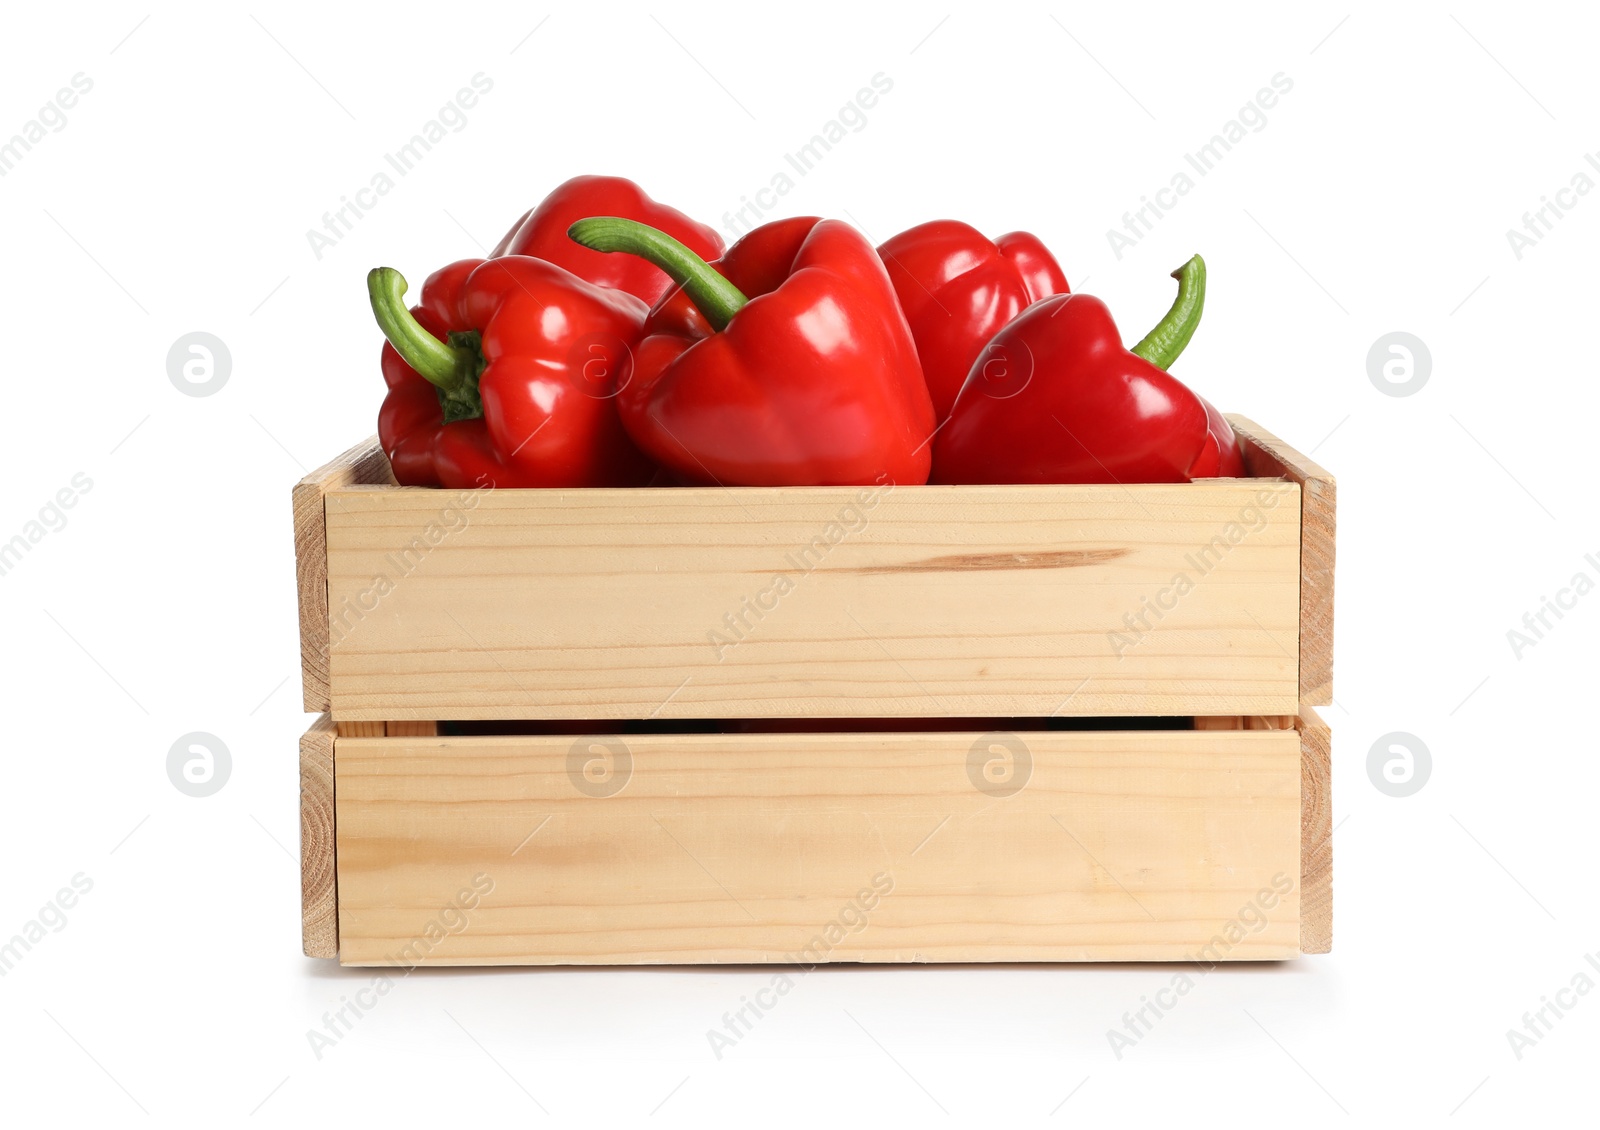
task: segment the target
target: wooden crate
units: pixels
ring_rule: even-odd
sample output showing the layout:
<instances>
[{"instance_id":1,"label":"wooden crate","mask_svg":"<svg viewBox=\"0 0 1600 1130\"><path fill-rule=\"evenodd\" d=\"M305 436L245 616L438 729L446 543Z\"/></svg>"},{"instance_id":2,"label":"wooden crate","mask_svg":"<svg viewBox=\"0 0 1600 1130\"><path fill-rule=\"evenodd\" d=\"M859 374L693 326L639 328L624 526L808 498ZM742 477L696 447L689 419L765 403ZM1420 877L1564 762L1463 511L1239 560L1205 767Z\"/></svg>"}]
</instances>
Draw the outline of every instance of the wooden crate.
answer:
<instances>
[{"instance_id":1,"label":"wooden crate","mask_svg":"<svg viewBox=\"0 0 1600 1130\"><path fill-rule=\"evenodd\" d=\"M372 440L306 478L295 491L305 705L324 716L301 741L305 952L362 965L557 963L1262 959L1328 950L1331 940L1328 732L1310 707L1330 700L1334 482L1323 470L1247 420L1235 418L1253 478L1177 485L433 492L395 486ZM1158 718L1159 722L1066 729L1058 719Z\"/></svg>"}]
</instances>

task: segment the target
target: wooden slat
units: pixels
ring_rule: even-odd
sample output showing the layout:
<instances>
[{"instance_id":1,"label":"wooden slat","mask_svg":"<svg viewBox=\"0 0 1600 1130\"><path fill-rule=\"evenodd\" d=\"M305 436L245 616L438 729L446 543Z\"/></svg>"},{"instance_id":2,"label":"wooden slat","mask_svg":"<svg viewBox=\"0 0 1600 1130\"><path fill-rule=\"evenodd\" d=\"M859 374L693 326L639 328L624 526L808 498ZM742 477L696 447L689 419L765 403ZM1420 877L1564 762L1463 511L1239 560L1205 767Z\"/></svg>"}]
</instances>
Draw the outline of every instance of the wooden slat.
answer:
<instances>
[{"instance_id":1,"label":"wooden slat","mask_svg":"<svg viewBox=\"0 0 1600 1130\"><path fill-rule=\"evenodd\" d=\"M1239 717L1195 717L1194 729L1209 731L1250 730L1298 730L1301 744L1301 828L1300 832L1301 948L1307 954L1330 952L1332 943L1332 787L1330 730L1313 708L1306 706L1297 716Z\"/></svg>"},{"instance_id":2,"label":"wooden slat","mask_svg":"<svg viewBox=\"0 0 1600 1130\"><path fill-rule=\"evenodd\" d=\"M303 951L307 956L329 958L337 956L339 944L335 857L335 810L334 725L325 713L300 739L300 812Z\"/></svg>"},{"instance_id":3,"label":"wooden slat","mask_svg":"<svg viewBox=\"0 0 1600 1130\"><path fill-rule=\"evenodd\" d=\"M1291 731L1186 731L867 734L339 739L337 770L341 961L355 965L1177 960L1285 959L1300 949L1300 739ZM980 791L973 781L1027 782L1008 797Z\"/></svg>"},{"instance_id":4,"label":"wooden slat","mask_svg":"<svg viewBox=\"0 0 1600 1130\"><path fill-rule=\"evenodd\" d=\"M1283 714L1297 709L1301 490L1281 481L1217 480L1197 484L1118 486L912 487L880 490L867 508L853 488L717 489L456 492L345 487L327 495L333 717L343 721L383 719L1224 715Z\"/></svg>"},{"instance_id":5,"label":"wooden slat","mask_svg":"<svg viewBox=\"0 0 1600 1130\"><path fill-rule=\"evenodd\" d=\"M304 710L318 712L329 710L327 554L324 495L331 489L360 484L378 485L394 483L389 463L374 435L302 479L292 491L303 684Z\"/></svg>"},{"instance_id":6,"label":"wooden slat","mask_svg":"<svg viewBox=\"0 0 1600 1130\"><path fill-rule=\"evenodd\" d=\"M1309 954L1331 952L1333 933L1333 879L1331 737L1330 730L1313 708L1306 706L1298 717L1301 746L1301 950Z\"/></svg>"},{"instance_id":7,"label":"wooden slat","mask_svg":"<svg viewBox=\"0 0 1600 1130\"><path fill-rule=\"evenodd\" d=\"M393 737L416 737L421 736L432 737L438 733L438 723L431 721L388 721L386 725L386 735Z\"/></svg>"},{"instance_id":8,"label":"wooden slat","mask_svg":"<svg viewBox=\"0 0 1600 1130\"><path fill-rule=\"evenodd\" d=\"M338 737L433 736L438 733L438 724L431 721L389 721L366 720L341 722L336 723Z\"/></svg>"},{"instance_id":9,"label":"wooden slat","mask_svg":"<svg viewBox=\"0 0 1600 1130\"><path fill-rule=\"evenodd\" d=\"M1321 466L1257 424L1242 416L1230 414L1227 418L1241 440L1248 472L1257 477L1281 476L1300 485L1302 491L1301 614L1299 632L1300 701L1310 705L1326 705L1332 703L1335 549L1336 485L1334 477Z\"/></svg>"}]
</instances>

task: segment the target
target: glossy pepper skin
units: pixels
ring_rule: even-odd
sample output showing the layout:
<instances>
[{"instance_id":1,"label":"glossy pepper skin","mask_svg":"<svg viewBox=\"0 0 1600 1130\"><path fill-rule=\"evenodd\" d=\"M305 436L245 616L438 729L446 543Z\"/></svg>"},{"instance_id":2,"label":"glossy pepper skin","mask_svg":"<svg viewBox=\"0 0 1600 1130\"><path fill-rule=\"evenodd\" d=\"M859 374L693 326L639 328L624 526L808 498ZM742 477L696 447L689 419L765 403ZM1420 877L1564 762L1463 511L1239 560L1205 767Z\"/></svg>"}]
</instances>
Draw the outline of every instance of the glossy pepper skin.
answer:
<instances>
[{"instance_id":1,"label":"glossy pepper skin","mask_svg":"<svg viewBox=\"0 0 1600 1130\"><path fill-rule=\"evenodd\" d=\"M703 258L714 259L723 254L724 242L715 230L666 205L656 202L631 180L609 176L589 175L574 177L558 186L535 208L521 216L490 256L519 255L537 257L563 268L585 281L631 294L652 305L675 285L666 273L645 260L629 256L607 255L584 247L567 238L570 225L588 216L615 216L639 221L671 235Z\"/></svg>"},{"instance_id":2,"label":"glossy pepper skin","mask_svg":"<svg viewBox=\"0 0 1600 1130\"><path fill-rule=\"evenodd\" d=\"M1168 483L1243 472L1236 439L1222 416L1164 369L1179 356L1198 323L1204 295L1204 263L1198 256L1174 273L1180 283L1179 298L1163 322L1131 351L1126 349L1104 303L1088 294L1060 295L1037 302L998 333L972 371L935 443L932 481L940 483Z\"/></svg>"},{"instance_id":3,"label":"glossy pepper skin","mask_svg":"<svg viewBox=\"0 0 1600 1130\"><path fill-rule=\"evenodd\" d=\"M893 237L878 248L914 337L937 420L944 421L980 352L1005 325L1038 299L1069 292L1069 284L1059 264L1038 238L1026 232L1011 232L991 241L972 226L951 219L920 224Z\"/></svg>"},{"instance_id":4,"label":"glossy pepper skin","mask_svg":"<svg viewBox=\"0 0 1600 1130\"><path fill-rule=\"evenodd\" d=\"M369 293L386 338L381 367L389 390L379 414L379 439L402 486L569 487L643 485L655 470L628 438L616 415L615 394L631 372L630 353L642 330L648 307L635 296L587 283L547 261L514 255L490 260L461 260L428 277L418 305L407 312L401 300L407 285L397 272L381 267L369 274Z\"/></svg>"},{"instance_id":5,"label":"glossy pepper skin","mask_svg":"<svg viewBox=\"0 0 1600 1130\"><path fill-rule=\"evenodd\" d=\"M1199 397L1208 417L1208 434L1206 443L1190 472L1190 479L1216 477L1244 477L1246 473L1241 449L1235 433L1221 412L1204 398Z\"/></svg>"},{"instance_id":6,"label":"glossy pepper skin","mask_svg":"<svg viewBox=\"0 0 1600 1130\"><path fill-rule=\"evenodd\" d=\"M929 439L936 427L915 347L882 263L866 238L843 222L805 217L765 224L742 237L714 267L618 220L597 217L574 226L573 237L590 245L653 255L684 285L657 305L635 355L633 379L617 398L626 430L649 456L686 483L733 485L852 485L926 482L931 462Z\"/></svg>"}]
</instances>

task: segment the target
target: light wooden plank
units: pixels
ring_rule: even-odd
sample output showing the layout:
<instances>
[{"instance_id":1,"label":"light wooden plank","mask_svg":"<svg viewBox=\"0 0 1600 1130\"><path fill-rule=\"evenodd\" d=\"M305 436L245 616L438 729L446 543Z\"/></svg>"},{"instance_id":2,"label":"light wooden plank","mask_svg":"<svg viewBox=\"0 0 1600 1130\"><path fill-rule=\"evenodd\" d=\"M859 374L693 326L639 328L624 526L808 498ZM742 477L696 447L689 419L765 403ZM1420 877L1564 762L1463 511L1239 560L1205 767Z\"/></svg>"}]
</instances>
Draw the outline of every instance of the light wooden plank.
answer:
<instances>
[{"instance_id":1,"label":"light wooden plank","mask_svg":"<svg viewBox=\"0 0 1600 1130\"><path fill-rule=\"evenodd\" d=\"M439 731L437 723L429 721L390 721L365 720L340 722L336 723L338 737L433 736Z\"/></svg>"},{"instance_id":2,"label":"light wooden plank","mask_svg":"<svg viewBox=\"0 0 1600 1130\"><path fill-rule=\"evenodd\" d=\"M421 736L432 737L438 733L438 724L432 721L388 721L386 725L386 735L393 737L416 737Z\"/></svg>"},{"instance_id":3,"label":"light wooden plank","mask_svg":"<svg viewBox=\"0 0 1600 1130\"><path fill-rule=\"evenodd\" d=\"M1300 700L1309 705L1329 705L1332 701L1334 611L1336 480L1324 468L1248 418L1229 414L1228 420L1241 440L1247 469L1254 476L1281 476L1300 485L1302 492L1301 611L1299 638Z\"/></svg>"},{"instance_id":4,"label":"light wooden plank","mask_svg":"<svg viewBox=\"0 0 1600 1130\"><path fill-rule=\"evenodd\" d=\"M335 814L334 725L325 713L300 739L300 813L303 952L308 956L327 958L338 956L338 923L335 854Z\"/></svg>"},{"instance_id":5,"label":"light wooden plank","mask_svg":"<svg viewBox=\"0 0 1600 1130\"><path fill-rule=\"evenodd\" d=\"M1302 746L1301 891L1301 948L1304 953L1313 954L1331 952L1333 936L1333 846L1331 744L1331 731L1313 708L1303 707L1298 720Z\"/></svg>"},{"instance_id":6,"label":"light wooden plank","mask_svg":"<svg viewBox=\"0 0 1600 1130\"><path fill-rule=\"evenodd\" d=\"M356 965L1181 960L1278 959L1300 951L1301 740L1291 731L1187 731L868 734L340 739L337 773L341 961Z\"/></svg>"},{"instance_id":7,"label":"light wooden plank","mask_svg":"<svg viewBox=\"0 0 1600 1130\"><path fill-rule=\"evenodd\" d=\"M389 463L374 435L302 479L293 489L293 512L301 649L304 709L309 713L329 710L327 554L324 496L329 490L359 484L392 484L394 480Z\"/></svg>"},{"instance_id":8,"label":"light wooden plank","mask_svg":"<svg viewBox=\"0 0 1600 1130\"><path fill-rule=\"evenodd\" d=\"M882 488L865 503L853 487L459 492L348 488L327 495L333 715L341 721L381 719L1224 715L1283 714L1297 709L1300 487L1276 480L1215 480L1183 485Z\"/></svg>"},{"instance_id":9,"label":"light wooden plank","mask_svg":"<svg viewBox=\"0 0 1600 1130\"><path fill-rule=\"evenodd\" d=\"M1299 730L1301 743L1301 862L1300 867L1301 903L1301 948L1304 953L1327 953L1332 946L1332 787L1330 730L1314 709L1306 705L1297 716L1218 717L1193 719L1196 730Z\"/></svg>"}]
</instances>

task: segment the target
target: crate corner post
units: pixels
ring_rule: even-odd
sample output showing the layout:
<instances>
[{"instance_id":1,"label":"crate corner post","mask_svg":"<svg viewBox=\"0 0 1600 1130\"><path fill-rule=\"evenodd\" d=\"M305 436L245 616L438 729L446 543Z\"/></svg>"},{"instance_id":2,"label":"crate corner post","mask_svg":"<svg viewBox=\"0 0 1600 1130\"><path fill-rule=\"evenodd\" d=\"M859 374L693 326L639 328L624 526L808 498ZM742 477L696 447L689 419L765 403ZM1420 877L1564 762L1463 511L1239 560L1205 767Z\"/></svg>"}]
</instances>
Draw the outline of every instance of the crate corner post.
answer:
<instances>
[{"instance_id":1,"label":"crate corner post","mask_svg":"<svg viewBox=\"0 0 1600 1130\"><path fill-rule=\"evenodd\" d=\"M1333 883L1331 730L1314 708L1305 705L1295 723L1301 737L1301 950L1303 954L1331 953L1333 936Z\"/></svg>"},{"instance_id":2,"label":"crate corner post","mask_svg":"<svg viewBox=\"0 0 1600 1130\"><path fill-rule=\"evenodd\" d=\"M334 761L336 728L330 717L324 713L301 738L300 745L300 850L302 901L302 948L307 957L334 958L338 956L338 918L335 855Z\"/></svg>"},{"instance_id":3,"label":"crate corner post","mask_svg":"<svg viewBox=\"0 0 1600 1130\"><path fill-rule=\"evenodd\" d=\"M1332 704L1335 569L1336 478L1326 469L1247 417L1231 413L1226 416L1242 444L1247 471L1251 476L1284 478L1301 487L1301 586L1299 668L1300 701L1307 706L1324 706Z\"/></svg>"},{"instance_id":4,"label":"crate corner post","mask_svg":"<svg viewBox=\"0 0 1600 1130\"><path fill-rule=\"evenodd\" d=\"M328 557L325 500L329 491L352 485L396 485L391 467L374 434L300 480L293 489L292 500L302 675L303 709L308 713L320 713L330 709L329 653L331 641L327 577Z\"/></svg>"}]
</instances>

